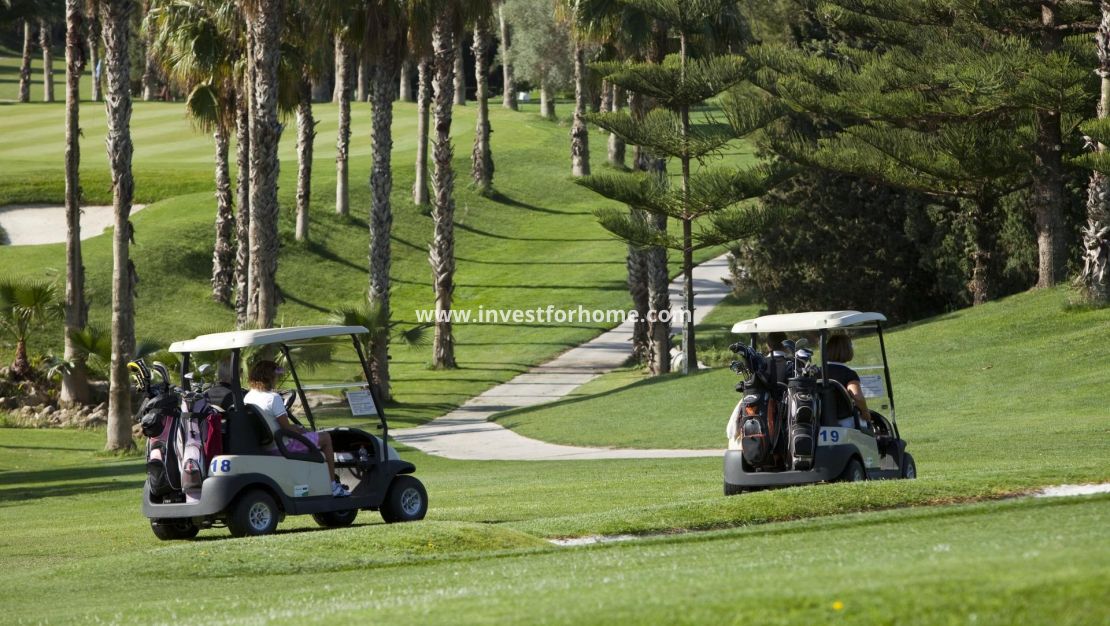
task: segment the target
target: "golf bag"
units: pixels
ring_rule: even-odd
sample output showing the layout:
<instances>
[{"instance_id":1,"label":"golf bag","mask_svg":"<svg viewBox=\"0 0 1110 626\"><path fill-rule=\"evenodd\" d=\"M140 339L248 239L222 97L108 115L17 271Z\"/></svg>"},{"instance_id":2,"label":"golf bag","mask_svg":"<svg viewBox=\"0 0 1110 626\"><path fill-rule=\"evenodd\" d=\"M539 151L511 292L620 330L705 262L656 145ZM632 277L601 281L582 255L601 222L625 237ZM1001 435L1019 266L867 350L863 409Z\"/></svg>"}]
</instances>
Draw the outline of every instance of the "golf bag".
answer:
<instances>
[{"instance_id":1,"label":"golf bag","mask_svg":"<svg viewBox=\"0 0 1110 626\"><path fill-rule=\"evenodd\" d=\"M222 453L222 418L219 412L208 404L204 397L198 394L186 394L181 403L181 414L178 421L175 443L181 479L181 488L185 490L199 489L204 478L208 460Z\"/></svg>"},{"instance_id":2,"label":"golf bag","mask_svg":"<svg viewBox=\"0 0 1110 626\"><path fill-rule=\"evenodd\" d=\"M787 391L787 402L788 428L787 449L792 468L796 470L807 470L812 469L818 416L818 398L816 392L816 381L811 377L799 377L789 381Z\"/></svg>"},{"instance_id":3,"label":"golf bag","mask_svg":"<svg viewBox=\"0 0 1110 626\"><path fill-rule=\"evenodd\" d=\"M179 399L176 394L169 393L146 399L140 409L140 423L143 433L148 437L146 461L148 489L151 495L156 498L164 498L181 490L181 478L177 451L173 443L179 417L178 403Z\"/></svg>"}]
</instances>

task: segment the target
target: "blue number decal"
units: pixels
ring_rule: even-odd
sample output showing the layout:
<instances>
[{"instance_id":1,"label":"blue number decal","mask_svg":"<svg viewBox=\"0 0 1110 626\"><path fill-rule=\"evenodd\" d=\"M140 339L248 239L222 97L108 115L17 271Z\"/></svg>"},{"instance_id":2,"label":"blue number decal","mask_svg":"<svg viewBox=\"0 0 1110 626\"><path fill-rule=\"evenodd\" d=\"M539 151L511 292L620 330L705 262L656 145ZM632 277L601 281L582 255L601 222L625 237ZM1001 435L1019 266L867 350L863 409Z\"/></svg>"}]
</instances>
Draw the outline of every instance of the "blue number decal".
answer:
<instances>
[{"instance_id":1,"label":"blue number decal","mask_svg":"<svg viewBox=\"0 0 1110 626\"><path fill-rule=\"evenodd\" d=\"M827 434L828 434L827 430L823 429L820 432L820 438L822 442L828 441L827 440Z\"/></svg>"},{"instance_id":2,"label":"blue number decal","mask_svg":"<svg viewBox=\"0 0 1110 626\"><path fill-rule=\"evenodd\" d=\"M210 468L209 473L215 473L217 469L217 460L213 459L210 465Z\"/></svg>"},{"instance_id":3,"label":"blue number decal","mask_svg":"<svg viewBox=\"0 0 1110 626\"><path fill-rule=\"evenodd\" d=\"M838 442L839 438L839 431L835 430L832 430L830 436L833 443L834 443Z\"/></svg>"},{"instance_id":4,"label":"blue number decal","mask_svg":"<svg viewBox=\"0 0 1110 626\"><path fill-rule=\"evenodd\" d=\"M230 471L231 464L230 460L224 459L220 465L220 471L225 473Z\"/></svg>"}]
</instances>

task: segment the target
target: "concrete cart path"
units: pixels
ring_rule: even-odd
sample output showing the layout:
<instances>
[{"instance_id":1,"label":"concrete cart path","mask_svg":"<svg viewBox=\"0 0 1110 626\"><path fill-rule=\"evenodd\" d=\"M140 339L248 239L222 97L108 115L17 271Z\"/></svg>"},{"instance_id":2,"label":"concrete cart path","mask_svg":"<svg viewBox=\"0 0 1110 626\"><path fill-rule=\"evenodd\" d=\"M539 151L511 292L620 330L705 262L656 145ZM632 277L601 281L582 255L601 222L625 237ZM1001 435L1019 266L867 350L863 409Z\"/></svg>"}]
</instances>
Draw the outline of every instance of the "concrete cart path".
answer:
<instances>
[{"instance_id":1,"label":"concrete cart path","mask_svg":"<svg viewBox=\"0 0 1110 626\"><path fill-rule=\"evenodd\" d=\"M0 225L7 233L10 245L33 245L66 242L67 232L65 205L25 204L0 206ZM82 207L81 224L81 239L85 240L102 234L106 228L114 225L114 206L87 205ZM133 204L131 210L132 215L146 207L142 204Z\"/></svg>"},{"instance_id":2,"label":"concrete cart path","mask_svg":"<svg viewBox=\"0 0 1110 626\"><path fill-rule=\"evenodd\" d=\"M400 442L429 454L460 460L559 460L698 457L723 456L723 449L698 450L594 448L553 444L525 437L488 420L493 415L507 410L543 404L561 399L586 382L625 363L630 353L633 324L630 320L611 330L473 398L457 409L422 426L392 431L391 435ZM727 254L696 266L693 277L695 292L695 321L700 322L731 290L722 280L729 276ZM669 285L673 310L681 312L682 277Z\"/></svg>"}]
</instances>

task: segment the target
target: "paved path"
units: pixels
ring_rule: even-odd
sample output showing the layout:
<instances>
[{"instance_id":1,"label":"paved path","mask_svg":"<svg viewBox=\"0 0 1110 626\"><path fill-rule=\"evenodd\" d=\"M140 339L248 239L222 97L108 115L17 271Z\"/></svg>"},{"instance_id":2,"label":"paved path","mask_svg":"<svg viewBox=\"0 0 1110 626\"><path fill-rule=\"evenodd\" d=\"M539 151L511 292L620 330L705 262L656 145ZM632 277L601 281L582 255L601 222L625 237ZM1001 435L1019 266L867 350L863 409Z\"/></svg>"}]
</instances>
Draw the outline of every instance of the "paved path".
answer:
<instances>
[{"instance_id":1,"label":"paved path","mask_svg":"<svg viewBox=\"0 0 1110 626\"><path fill-rule=\"evenodd\" d=\"M653 450L580 447L553 444L525 437L488 420L494 413L552 402L564 397L581 385L604 373L619 367L627 360L631 348L632 322L627 322L602 335L473 398L457 409L422 426L392 431L391 435L401 442L429 454L460 460L569 460L592 459L701 457L723 455L723 449L701 450ZM694 271L695 303L695 321L700 322L729 292L729 287L721 280L729 276L727 254L697 266ZM682 282L680 278L670 285L671 299L676 311L681 298Z\"/></svg>"},{"instance_id":2,"label":"paved path","mask_svg":"<svg viewBox=\"0 0 1110 626\"><path fill-rule=\"evenodd\" d=\"M10 245L30 245L66 242L67 229L64 205L27 204L28 205L8 205L0 207L0 225L7 233ZM102 234L104 230L114 224L114 206L83 206L81 220L81 239L84 240ZM134 204L131 210L132 214L144 209L146 205Z\"/></svg>"}]
</instances>

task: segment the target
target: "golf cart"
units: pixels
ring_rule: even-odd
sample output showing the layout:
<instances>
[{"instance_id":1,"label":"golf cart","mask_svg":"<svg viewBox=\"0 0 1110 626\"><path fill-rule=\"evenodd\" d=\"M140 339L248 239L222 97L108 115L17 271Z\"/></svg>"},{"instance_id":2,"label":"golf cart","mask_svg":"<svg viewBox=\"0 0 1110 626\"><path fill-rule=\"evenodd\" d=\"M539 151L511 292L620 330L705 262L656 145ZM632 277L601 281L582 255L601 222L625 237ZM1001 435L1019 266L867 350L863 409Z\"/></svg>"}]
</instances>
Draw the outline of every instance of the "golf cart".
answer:
<instances>
[{"instance_id":1,"label":"golf cart","mask_svg":"<svg viewBox=\"0 0 1110 626\"><path fill-rule=\"evenodd\" d=\"M172 344L169 350L180 357L181 388L171 386L165 367L153 366L162 376L162 385L153 384L148 369L141 362L133 368L149 392L139 418L148 437L148 479L143 492L142 509L159 539L189 539L201 529L224 525L235 537L270 534L285 516L310 514L323 527L343 527L352 524L359 510L377 510L387 523L420 520L425 516L428 503L425 488L413 475L414 465L400 459L388 442L388 426L370 372L363 340L368 332L363 326L306 326L208 334ZM302 434L286 428L273 432L258 408L245 402L241 378L250 354L280 360L295 389L281 392L291 422L304 426L292 411L296 402L310 432L317 428L307 392L317 391L314 402L324 398L328 410L353 417L366 416L378 422L380 437L356 428L327 428L334 448L336 479L349 489L350 497L334 497L324 453ZM314 376L335 376L335 370L346 367L357 374L343 373L344 382L317 385ZM330 358L333 350L345 346L358 356L345 361ZM204 380L214 368L227 380ZM345 392L346 402L327 393ZM315 366L328 363L332 369Z\"/></svg>"},{"instance_id":2,"label":"golf cart","mask_svg":"<svg viewBox=\"0 0 1110 626\"><path fill-rule=\"evenodd\" d=\"M730 418L725 432L729 440L724 459L724 495L771 488L835 481L916 478L916 466L897 428L893 392L881 327L886 318L878 312L828 311L765 316L736 323L731 332L748 335L750 341L733 344L730 349L738 355L731 368L746 377L736 388L743 396ZM827 346L832 332L848 334L855 338L852 368L859 373L861 389L872 419L872 424L861 423L860 411L843 385L828 376L829 361ZM785 339L764 356L756 345L758 334L795 334L796 339ZM820 344L820 365L812 363L814 354L807 347L814 338Z\"/></svg>"}]
</instances>

